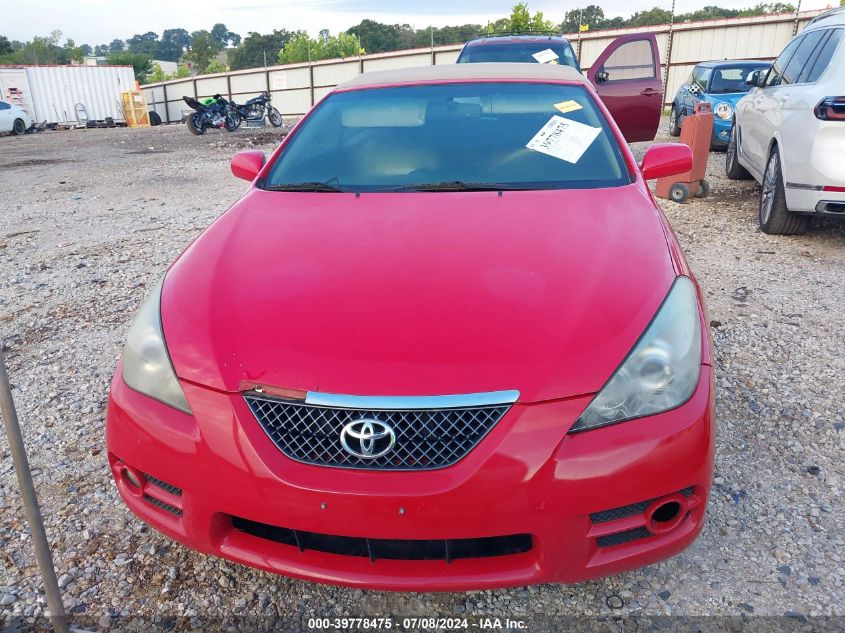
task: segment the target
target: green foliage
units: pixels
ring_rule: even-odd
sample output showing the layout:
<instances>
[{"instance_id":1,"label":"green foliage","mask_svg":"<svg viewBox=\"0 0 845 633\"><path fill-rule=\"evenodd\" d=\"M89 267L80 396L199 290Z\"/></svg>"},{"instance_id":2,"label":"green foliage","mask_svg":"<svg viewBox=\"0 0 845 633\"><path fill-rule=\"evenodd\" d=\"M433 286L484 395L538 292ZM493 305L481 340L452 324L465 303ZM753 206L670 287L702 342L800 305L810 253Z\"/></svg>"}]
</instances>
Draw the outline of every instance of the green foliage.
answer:
<instances>
[{"instance_id":1,"label":"green foliage","mask_svg":"<svg viewBox=\"0 0 845 633\"><path fill-rule=\"evenodd\" d=\"M225 25L221 23L217 23L212 28L210 32L211 37L214 42L219 48L221 50L227 47L231 43L232 46L239 46L242 37L236 33L229 31Z\"/></svg>"},{"instance_id":2,"label":"green foliage","mask_svg":"<svg viewBox=\"0 0 845 633\"><path fill-rule=\"evenodd\" d=\"M79 63L83 63L85 54L83 47L77 47L72 39L68 39L63 47L65 50L69 61Z\"/></svg>"},{"instance_id":3,"label":"green foliage","mask_svg":"<svg viewBox=\"0 0 845 633\"><path fill-rule=\"evenodd\" d=\"M154 58L165 61L172 61L177 62L182 56L184 52L191 44L191 36L185 29L179 28L173 29L165 29L162 34L157 46L156 53Z\"/></svg>"},{"instance_id":4,"label":"green foliage","mask_svg":"<svg viewBox=\"0 0 845 633\"><path fill-rule=\"evenodd\" d=\"M626 23L626 26L642 26L660 24L666 24L670 22L672 17L671 12L667 10L657 7L644 11L635 12Z\"/></svg>"},{"instance_id":5,"label":"green foliage","mask_svg":"<svg viewBox=\"0 0 845 633\"><path fill-rule=\"evenodd\" d=\"M0 35L0 55L6 55L12 53L13 49L7 37Z\"/></svg>"},{"instance_id":6,"label":"green foliage","mask_svg":"<svg viewBox=\"0 0 845 633\"><path fill-rule=\"evenodd\" d=\"M380 23L366 18L359 24L347 30L347 34L357 36L360 40L361 46L371 53L390 51L413 47L415 42L415 31L407 24L401 25L397 24L391 25Z\"/></svg>"},{"instance_id":7,"label":"green foliage","mask_svg":"<svg viewBox=\"0 0 845 633\"><path fill-rule=\"evenodd\" d=\"M153 63L151 72L147 76L144 83L157 83L162 82L168 79L168 74L163 71L160 65L161 64Z\"/></svg>"},{"instance_id":8,"label":"green foliage","mask_svg":"<svg viewBox=\"0 0 845 633\"><path fill-rule=\"evenodd\" d=\"M143 53L135 53L128 51L117 51L110 54L107 58L108 65L132 65L136 80L142 83L146 82L147 77L153 70L152 59L147 55Z\"/></svg>"},{"instance_id":9,"label":"green foliage","mask_svg":"<svg viewBox=\"0 0 845 633\"><path fill-rule=\"evenodd\" d=\"M159 43L158 36L155 32L151 31L143 34L136 34L126 41L128 51L132 53L138 53L147 55L150 59L154 58L158 51L158 47Z\"/></svg>"},{"instance_id":10,"label":"green foliage","mask_svg":"<svg viewBox=\"0 0 845 633\"><path fill-rule=\"evenodd\" d=\"M577 32L579 27L579 15L581 25L589 25L589 30L665 24L670 21L671 15L669 11L661 7L655 7L651 9L633 13L630 18L605 18L602 8L595 5L589 5L583 8L577 8L567 12L563 22L560 26L562 32L569 33ZM795 12L795 6L789 3L777 2L761 3L746 9L729 9L711 5L705 6L695 11L683 14L675 14L674 22L687 22L721 18L740 17Z\"/></svg>"},{"instance_id":11,"label":"green foliage","mask_svg":"<svg viewBox=\"0 0 845 633\"><path fill-rule=\"evenodd\" d=\"M543 13L539 11L532 16L530 13L528 5L523 1L513 7L511 16L508 18L501 19L487 26L485 30L489 33L501 32L522 33L537 31L550 31L554 29L554 25L551 21L545 20Z\"/></svg>"},{"instance_id":12,"label":"green foliage","mask_svg":"<svg viewBox=\"0 0 845 633\"><path fill-rule=\"evenodd\" d=\"M249 68L260 67L277 63L280 51L292 38L301 34L300 32L291 32L284 29L276 30L269 34L264 35L254 32L250 32L237 48L229 51L228 59L230 67L234 70Z\"/></svg>"},{"instance_id":13,"label":"green foliage","mask_svg":"<svg viewBox=\"0 0 845 633\"><path fill-rule=\"evenodd\" d=\"M205 30L192 32L192 38L190 48L183 58L187 62L193 65L194 70L200 72L207 68L216 55L222 48L221 44L213 38L210 32Z\"/></svg>"},{"instance_id":14,"label":"green foliage","mask_svg":"<svg viewBox=\"0 0 845 633\"><path fill-rule=\"evenodd\" d=\"M316 39L312 38L305 33L301 33L292 38L282 49L279 53L277 61L281 64L296 63L308 61L316 61L324 59L343 58L365 54L365 49L361 47L357 36L349 33L341 33L336 36L330 36L326 30L320 32L320 36Z\"/></svg>"},{"instance_id":15,"label":"green foliage","mask_svg":"<svg viewBox=\"0 0 845 633\"><path fill-rule=\"evenodd\" d=\"M208 64L204 70L203 74L209 74L225 72L228 70L228 67L217 59L215 58Z\"/></svg>"}]
</instances>

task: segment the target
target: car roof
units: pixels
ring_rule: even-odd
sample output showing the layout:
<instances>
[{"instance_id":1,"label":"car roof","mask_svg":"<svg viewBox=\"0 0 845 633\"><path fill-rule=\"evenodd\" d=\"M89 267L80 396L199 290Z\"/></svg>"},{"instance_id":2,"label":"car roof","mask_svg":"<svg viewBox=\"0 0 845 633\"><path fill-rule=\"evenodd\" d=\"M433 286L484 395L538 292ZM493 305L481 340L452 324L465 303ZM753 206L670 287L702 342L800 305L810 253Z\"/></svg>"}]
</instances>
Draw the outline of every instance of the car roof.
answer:
<instances>
[{"instance_id":1,"label":"car roof","mask_svg":"<svg viewBox=\"0 0 845 633\"><path fill-rule=\"evenodd\" d=\"M568 41L565 37L559 35L547 34L513 34L511 35L501 35L481 36L467 42L465 46L482 46L491 44L514 43L526 42L530 43L555 42L559 42L564 43Z\"/></svg>"},{"instance_id":2,"label":"car roof","mask_svg":"<svg viewBox=\"0 0 845 633\"><path fill-rule=\"evenodd\" d=\"M338 86L335 90L359 89L374 86L465 81L504 81L523 80L527 82L573 82L589 84L588 80L576 70L570 66L551 64L502 63L477 63L475 64L452 64L369 72L361 74L349 81Z\"/></svg>"},{"instance_id":3,"label":"car roof","mask_svg":"<svg viewBox=\"0 0 845 633\"><path fill-rule=\"evenodd\" d=\"M841 7L836 7L823 12L812 19L804 29L820 27L839 26L845 24L845 6Z\"/></svg>"},{"instance_id":4,"label":"car roof","mask_svg":"<svg viewBox=\"0 0 845 633\"><path fill-rule=\"evenodd\" d=\"M750 66L759 65L763 66L767 65L771 65L771 62L762 60L714 60L710 61L702 62L696 65L702 67L711 67L713 68L723 66Z\"/></svg>"}]
</instances>

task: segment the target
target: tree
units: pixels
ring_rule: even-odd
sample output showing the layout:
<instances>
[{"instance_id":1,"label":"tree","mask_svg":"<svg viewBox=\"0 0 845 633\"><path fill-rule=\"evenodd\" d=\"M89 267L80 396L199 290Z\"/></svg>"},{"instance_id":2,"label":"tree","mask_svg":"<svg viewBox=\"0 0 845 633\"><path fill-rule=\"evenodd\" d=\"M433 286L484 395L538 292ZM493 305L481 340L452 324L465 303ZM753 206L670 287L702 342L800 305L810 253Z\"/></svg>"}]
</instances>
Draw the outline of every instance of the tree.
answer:
<instances>
[{"instance_id":1,"label":"tree","mask_svg":"<svg viewBox=\"0 0 845 633\"><path fill-rule=\"evenodd\" d=\"M158 44L156 58L157 59L168 61L178 61L182 56L185 50L191 46L191 36L185 29L179 28L173 29L165 29Z\"/></svg>"},{"instance_id":2,"label":"tree","mask_svg":"<svg viewBox=\"0 0 845 633\"><path fill-rule=\"evenodd\" d=\"M144 83L157 83L162 82L168 79L168 75L162 69L159 63L153 63L151 72L147 76Z\"/></svg>"},{"instance_id":3,"label":"tree","mask_svg":"<svg viewBox=\"0 0 845 633\"><path fill-rule=\"evenodd\" d=\"M310 38L306 33L300 33L290 40L279 53L278 60L280 64L297 63L307 61L313 61L336 58L344 58L365 53L365 49L360 46L357 36L347 33L341 33L336 36L331 36L325 31L320 38L314 39Z\"/></svg>"},{"instance_id":4,"label":"tree","mask_svg":"<svg viewBox=\"0 0 845 633\"><path fill-rule=\"evenodd\" d=\"M190 48L184 56L184 60L192 64L195 73L201 72L210 64L212 60L221 49L213 39L210 32L206 30L192 32L192 39Z\"/></svg>"},{"instance_id":5,"label":"tree","mask_svg":"<svg viewBox=\"0 0 845 633\"><path fill-rule=\"evenodd\" d=\"M6 36L0 36L0 55L4 55L12 53L13 51L11 44Z\"/></svg>"},{"instance_id":6,"label":"tree","mask_svg":"<svg viewBox=\"0 0 845 633\"><path fill-rule=\"evenodd\" d=\"M218 48L218 50L222 50L227 47L230 43L234 46L238 46L240 44L241 38L237 33L231 32L223 23L217 23L211 28L210 35L212 40Z\"/></svg>"},{"instance_id":7,"label":"tree","mask_svg":"<svg viewBox=\"0 0 845 633\"><path fill-rule=\"evenodd\" d=\"M114 39L108 46L109 53L117 52L126 50L126 46L124 41L120 39Z\"/></svg>"},{"instance_id":8,"label":"tree","mask_svg":"<svg viewBox=\"0 0 845 633\"><path fill-rule=\"evenodd\" d=\"M133 35L127 42L127 51L134 53L142 53L153 59L157 53L159 44L158 34L152 31L146 33Z\"/></svg>"},{"instance_id":9,"label":"tree","mask_svg":"<svg viewBox=\"0 0 845 633\"><path fill-rule=\"evenodd\" d=\"M144 83L147 77L153 70L152 60L151 57L143 53L135 53L128 51L118 51L110 54L107 58L108 65L131 65L134 71L135 77L139 82Z\"/></svg>"},{"instance_id":10,"label":"tree","mask_svg":"<svg viewBox=\"0 0 845 633\"><path fill-rule=\"evenodd\" d=\"M18 50L14 52L15 63L30 64L67 64L70 60L68 53L63 47L59 46L62 34L61 31L53 30L50 35L45 37L39 36L34 37L31 41L26 43Z\"/></svg>"},{"instance_id":11,"label":"tree","mask_svg":"<svg viewBox=\"0 0 845 633\"><path fill-rule=\"evenodd\" d=\"M650 9L650 10L635 12L627 22L625 26L641 26L663 24L669 23L671 19L671 12L667 10L657 7Z\"/></svg>"},{"instance_id":12,"label":"tree","mask_svg":"<svg viewBox=\"0 0 845 633\"><path fill-rule=\"evenodd\" d=\"M581 25L588 25L591 29L602 28L606 22L603 10L600 6L594 5L588 5L587 7L574 9L566 13L561 28L562 32L571 33L578 32Z\"/></svg>"},{"instance_id":13,"label":"tree","mask_svg":"<svg viewBox=\"0 0 845 633\"><path fill-rule=\"evenodd\" d=\"M364 19L356 26L352 27L345 32L348 34L353 35L358 37L362 46L369 52L374 53L397 50L400 48L400 42L401 38L400 34L399 25L390 25L381 23L368 19Z\"/></svg>"},{"instance_id":14,"label":"tree","mask_svg":"<svg viewBox=\"0 0 845 633\"><path fill-rule=\"evenodd\" d=\"M249 68L260 67L277 63L280 50L294 37L302 33L283 30L275 30L269 34L263 35L251 31L236 49L229 51L229 65L234 70Z\"/></svg>"},{"instance_id":15,"label":"tree","mask_svg":"<svg viewBox=\"0 0 845 633\"><path fill-rule=\"evenodd\" d=\"M209 74L225 72L228 70L227 66L215 58L208 64L204 70L203 74Z\"/></svg>"},{"instance_id":16,"label":"tree","mask_svg":"<svg viewBox=\"0 0 845 633\"><path fill-rule=\"evenodd\" d=\"M83 62L85 54L82 47L76 47L74 40L68 38L63 48L68 59L68 61L71 61L79 63Z\"/></svg>"},{"instance_id":17,"label":"tree","mask_svg":"<svg viewBox=\"0 0 845 633\"><path fill-rule=\"evenodd\" d=\"M530 13L528 5L523 1L513 7L511 17L498 20L487 27L487 32L504 31L514 33L522 33L534 31L549 31L553 30L554 26L550 21L545 20L542 12L538 11L532 16Z\"/></svg>"}]
</instances>

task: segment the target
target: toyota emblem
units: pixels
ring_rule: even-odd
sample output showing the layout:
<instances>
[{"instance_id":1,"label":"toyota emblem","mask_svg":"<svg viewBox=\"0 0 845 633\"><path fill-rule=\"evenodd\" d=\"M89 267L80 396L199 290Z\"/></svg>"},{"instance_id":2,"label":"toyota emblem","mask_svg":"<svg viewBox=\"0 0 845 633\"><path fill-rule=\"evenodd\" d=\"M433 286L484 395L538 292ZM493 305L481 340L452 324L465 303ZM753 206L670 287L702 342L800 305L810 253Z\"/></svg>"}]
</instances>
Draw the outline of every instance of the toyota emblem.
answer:
<instances>
[{"instance_id":1,"label":"toyota emblem","mask_svg":"<svg viewBox=\"0 0 845 633\"><path fill-rule=\"evenodd\" d=\"M392 427L376 419L362 418L348 423L344 426L340 434L340 442L344 449L351 455L358 458L370 460L378 458L388 453L395 445L396 437Z\"/></svg>"}]
</instances>

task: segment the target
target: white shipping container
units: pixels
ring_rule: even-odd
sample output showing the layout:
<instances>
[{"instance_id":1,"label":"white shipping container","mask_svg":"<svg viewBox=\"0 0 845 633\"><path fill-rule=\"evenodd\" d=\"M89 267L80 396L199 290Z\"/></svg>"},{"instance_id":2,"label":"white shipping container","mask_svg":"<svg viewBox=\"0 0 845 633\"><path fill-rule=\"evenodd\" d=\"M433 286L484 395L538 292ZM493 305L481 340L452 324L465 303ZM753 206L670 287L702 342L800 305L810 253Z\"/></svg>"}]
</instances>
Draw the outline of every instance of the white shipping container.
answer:
<instances>
[{"instance_id":1,"label":"white shipping container","mask_svg":"<svg viewBox=\"0 0 845 633\"><path fill-rule=\"evenodd\" d=\"M89 120L103 120L109 116L119 123L124 120L121 98L121 93L135 88L134 72L131 66L20 66L16 67L0 67L0 87L2 98L6 98L9 88L16 88L22 92L24 107L36 122L58 123L79 122L83 119L82 110L77 108L77 104L82 104ZM25 77L20 73L25 69Z\"/></svg>"}]
</instances>

